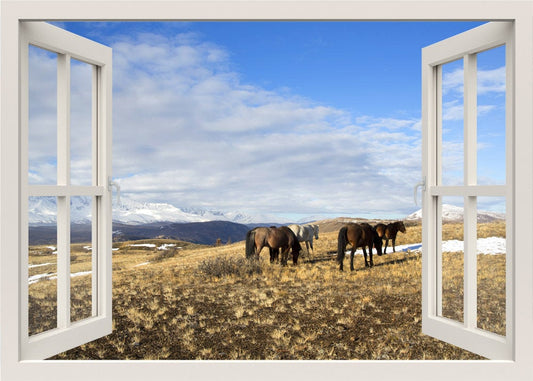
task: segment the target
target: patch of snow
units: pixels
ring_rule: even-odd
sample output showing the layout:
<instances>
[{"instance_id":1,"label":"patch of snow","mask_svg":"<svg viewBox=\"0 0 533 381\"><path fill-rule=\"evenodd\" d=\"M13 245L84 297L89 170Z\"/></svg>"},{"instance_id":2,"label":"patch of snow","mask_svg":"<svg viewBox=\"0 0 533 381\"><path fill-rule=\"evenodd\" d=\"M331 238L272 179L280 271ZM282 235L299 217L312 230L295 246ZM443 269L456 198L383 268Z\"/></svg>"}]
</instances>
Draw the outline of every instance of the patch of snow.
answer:
<instances>
[{"instance_id":1,"label":"patch of snow","mask_svg":"<svg viewBox=\"0 0 533 381\"><path fill-rule=\"evenodd\" d=\"M172 247L176 247L176 244L164 244L156 248L159 250L168 250L168 248Z\"/></svg>"},{"instance_id":2,"label":"patch of snow","mask_svg":"<svg viewBox=\"0 0 533 381\"><path fill-rule=\"evenodd\" d=\"M92 251L92 247L90 246L83 246L84 249L88 251Z\"/></svg>"},{"instance_id":3,"label":"patch of snow","mask_svg":"<svg viewBox=\"0 0 533 381\"><path fill-rule=\"evenodd\" d=\"M488 238L479 238L477 241L477 254L485 254L489 255L506 254L506 239L501 237L490 237ZM464 252L464 242L457 240L442 241L442 252ZM396 246L396 252L420 252L422 245L421 243L417 243L413 244L401 245ZM393 249L390 241L386 254L392 253ZM362 249L358 249L355 253L357 255L362 255L363 253ZM374 248L372 253L376 254L377 252ZM349 250L345 253L350 254Z\"/></svg>"},{"instance_id":4,"label":"patch of snow","mask_svg":"<svg viewBox=\"0 0 533 381\"><path fill-rule=\"evenodd\" d=\"M133 247L141 247L154 248L157 246L154 244L131 244L128 246Z\"/></svg>"},{"instance_id":5,"label":"patch of snow","mask_svg":"<svg viewBox=\"0 0 533 381\"><path fill-rule=\"evenodd\" d=\"M28 284L30 285L37 282L44 280L52 280L57 279L57 273L47 273L45 274L39 274L32 276L28 277ZM82 271L84 272L72 273L70 274L71 278L88 275L92 273L92 271Z\"/></svg>"},{"instance_id":6,"label":"patch of snow","mask_svg":"<svg viewBox=\"0 0 533 381\"><path fill-rule=\"evenodd\" d=\"M134 266L134 267L145 266L143 265L147 265L151 262L142 262L144 263L140 263Z\"/></svg>"},{"instance_id":7,"label":"patch of snow","mask_svg":"<svg viewBox=\"0 0 533 381\"><path fill-rule=\"evenodd\" d=\"M57 275L54 273L46 273L44 274L39 274L28 277L28 284L30 285L38 282L42 280L48 279L52 279L52 277L57 278L53 276Z\"/></svg>"},{"instance_id":8,"label":"patch of snow","mask_svg":"<svg viewBox=\"0 0 533 381\"><path fill-rule=\"evenodd\" d=\"M71 274L71 278L92 274L92 271L82 271L84 272L73 273Z\"/></svg>"},{"instance_id":9,"label":"patch of snow","mask_svg":"<svg viewBox=\"0 0 533 381\"><path fill-rule=\"evenodd\" d=\"M27 267L29 268L33 268L45 266L49 265L53 265L53 263L42 263L44 264L39 264L31 265L31 264Z\"/></svg>"},{"instance_id":10,"label":"patch of snow","mask_svg":"<svg viewBox=\"0 0 533 381\"><path fill-rule=\"evenodd\" d=\"M488 255L505 254L506 252L506 239L501 237L491 237L487 238L481 238L477 240L477 254L490 254ZM464 242L456 240L451 240L443 242L442 247L442 252L464 252Z\"/></svg>"}]
</instances>

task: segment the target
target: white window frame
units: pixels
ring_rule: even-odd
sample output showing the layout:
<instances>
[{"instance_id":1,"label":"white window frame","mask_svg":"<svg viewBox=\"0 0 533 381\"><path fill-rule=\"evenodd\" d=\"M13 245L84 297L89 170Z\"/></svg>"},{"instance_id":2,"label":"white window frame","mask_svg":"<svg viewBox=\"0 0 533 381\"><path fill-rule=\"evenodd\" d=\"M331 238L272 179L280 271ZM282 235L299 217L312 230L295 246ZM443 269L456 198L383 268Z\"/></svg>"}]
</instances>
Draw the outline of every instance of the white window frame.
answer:
<instances>
[{"instance_id":1,"label":"white window frame","mask_svg":"<svg viewBox=\"0 0 533 381\"><path fill-rule=\"evenodd\" d=\"M28 279L28 197L57 197L57 327L29 337L28 322L28 281L20 283L20 359L25 360L43 359L106 335L112 332L112 275L111 252L112 236L111 193L107 190L111 171L111 100L112 52L110 48L43 22L22 22L20 26L20 111L20 150L23 156L28 152L29 108L29 45L57 53L57 94L50 94L57 97L57 180L55 184L30 185L28 181L28 159L21 157L20 164L20 279ZM91 317L71 323L70 252L70 199L77 196L87 196L92 198L92 308ZM92 66L91 127L92 144L91 153L92 178L88 179L91 185L72 185L70 177L70 124L71 62L72 58Z\"/></svg>"},{"instance_id":2,"label":"white window frame","mask_svg":"<svg viewBox=\"0 0 533 381\"><path fill-rule=\"evenodd\" d=\"M533 264L531 236L533 229L533 156L531 148L533 141L533 89L533 13L531 1L464 1L451 4L444 1L219 1L163 1L156 3L149 1L41 1L2 1L1 6L1 55L0 214L2 222L0 230L0 334L1 378L11 380L28 379L71 380L73 376L80 380L198 379L267 380L291 378L313 380L344 378L372 379L441 380L459 379L480 380L530 380L533 374ZM516 207L513 213L514 237L524 237L513 242L516 254L513 268L515 284L514 293L514 343L512 360L494 361L282 361L20 361L18 329L18 293L14 288L21 282L16 253L22 252L17 239L11 239L20 235L20 184L18 162L20 156L18 119L19 21L28 20L278 20L507 20L515 23L515 123L513 155L514 171L513 196Z\"/></svg>"},{"instance_id":3,"label":"white window frame","mask_svg":"<svg viewBox=\"0 0 533 381\"><path fill-rule=\"evenodd\" d=\"M491 22L457 35L424 48L422 53L423 97L422 133L423 139L423 176L426 184L423 205L423 262L422 285L423 305L422 332L491 359L513 360L514 293L513 270L514 247L513 230L513 184L515 174L513 170L513 133L515 129L513 112L514 56L514 26L512 22ZM506 273L506 335L502 336L477 328L477 196L504 197L506 201L506 234L507 238ZM506 127L506 183L499 185L477 185L477 54L504 45L506 50ZM450 186L442 184L442 65L463 58L464 73L464 180L461 186ZM456 196L464 198L464 314L462 323L442 316L442 196Z\"/></svg>"}]
</instances>

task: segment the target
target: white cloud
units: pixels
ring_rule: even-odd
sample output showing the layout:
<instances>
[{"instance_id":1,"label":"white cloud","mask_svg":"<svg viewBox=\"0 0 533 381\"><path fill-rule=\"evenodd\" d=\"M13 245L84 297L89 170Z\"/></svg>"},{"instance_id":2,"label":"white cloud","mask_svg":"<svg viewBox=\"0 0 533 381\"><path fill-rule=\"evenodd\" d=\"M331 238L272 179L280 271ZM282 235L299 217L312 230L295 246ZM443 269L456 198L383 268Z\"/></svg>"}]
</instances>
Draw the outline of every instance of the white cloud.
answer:
<instances>
[{"instance_id":1,"label":"white cloud","mask_svg":"<svg viewBox=\"0 0 533 381\"><path fill-rule=\"evenodd\" d=\"M506 89L506 71L505 66L493 69L481 69L477 70L477 91L478 95L484 95L490 93L504 93ZM462 95L464 91L464 71L462 67L443 74L442 85L443 94L448 94L452 92Z\"/></svg>"},{"instance_id":2,"label":"white cloud","mask_svg":"<svg viewBox=\"0 0 533 381\"><path fill-rule=\"evenodd\" d=\"M363 116L356 118L344 111L293 95L289 91L275 92L241 82L238 74L230 69L229 54L221 47L198 40L196 36L188 34L169 37L151 34L124 37L114 44L113 155L114 177L120 181L122 191L141 201L165 201L181 207L206 207L224 210L239 210L252 213L317 214L323 213L384 216L405 215L412 212L412 186L420 179L421 163L420 120L416 118L395 118L380 116ZM83 147L85 141L74 143Z\"/></svg>"}]
</instances>

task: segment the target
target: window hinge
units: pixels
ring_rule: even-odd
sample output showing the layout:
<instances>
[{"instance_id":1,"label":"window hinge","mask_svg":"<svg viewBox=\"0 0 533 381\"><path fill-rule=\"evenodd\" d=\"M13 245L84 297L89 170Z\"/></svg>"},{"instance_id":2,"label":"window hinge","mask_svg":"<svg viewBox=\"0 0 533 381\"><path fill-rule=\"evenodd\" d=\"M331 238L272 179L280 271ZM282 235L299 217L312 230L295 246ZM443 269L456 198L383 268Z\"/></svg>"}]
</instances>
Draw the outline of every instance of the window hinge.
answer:
<instances>
[{"instance_id":1,"label":"window hinge","mask_svg":"<svg viewBox=\"0 0 533 381\"><path fill-rule=\"evenodd\" d=\"M108 177L108 191L112 192L112 188L114 187L116 191L117 195L117 204L120 204L120 184L115 181L113 181L111 177Z\"/></svg>"},{"instance_id":2,"label":"window hinge","mask_svg":"<svg viewBox=\"0 0 533 381\"><path fill-rule=\"evenodd\" d=\"M421 188L423 192L424 191L426 190L426 177L424 176L422 181L418 183L414 186L414 202L418 207L417 196L418 188Z\"/></svg>"}]
</instances>

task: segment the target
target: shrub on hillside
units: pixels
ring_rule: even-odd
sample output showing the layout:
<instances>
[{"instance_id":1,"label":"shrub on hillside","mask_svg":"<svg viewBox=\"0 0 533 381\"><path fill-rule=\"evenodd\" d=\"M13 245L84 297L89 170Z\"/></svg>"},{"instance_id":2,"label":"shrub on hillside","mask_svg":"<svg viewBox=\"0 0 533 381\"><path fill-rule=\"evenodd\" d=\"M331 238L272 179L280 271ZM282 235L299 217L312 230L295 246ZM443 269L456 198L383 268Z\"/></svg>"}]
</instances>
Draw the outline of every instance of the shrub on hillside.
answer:
<instances>
[{"instance_id":1,"label":"shrub on hillside","mask_svg":"<svg viewBox=\"0 0 533 381\"><path fill-rule=\"evenodd\" d=\"M262 269L259 261L250 260L245 258L222 257L211 258L200 263L198 267L198 270L205 275L216 277L220 278L226 276L234 275L243 277L255 274L262 274Z\"/></svg>"}]
</instances>

